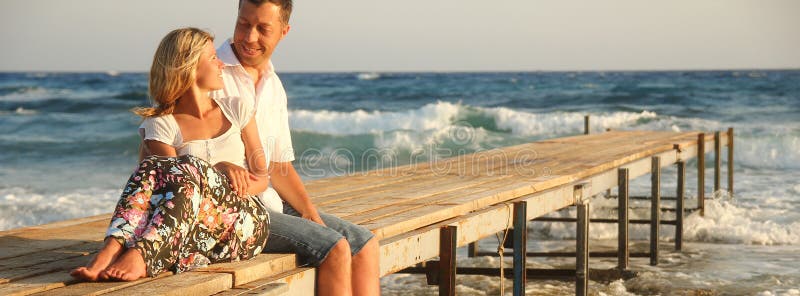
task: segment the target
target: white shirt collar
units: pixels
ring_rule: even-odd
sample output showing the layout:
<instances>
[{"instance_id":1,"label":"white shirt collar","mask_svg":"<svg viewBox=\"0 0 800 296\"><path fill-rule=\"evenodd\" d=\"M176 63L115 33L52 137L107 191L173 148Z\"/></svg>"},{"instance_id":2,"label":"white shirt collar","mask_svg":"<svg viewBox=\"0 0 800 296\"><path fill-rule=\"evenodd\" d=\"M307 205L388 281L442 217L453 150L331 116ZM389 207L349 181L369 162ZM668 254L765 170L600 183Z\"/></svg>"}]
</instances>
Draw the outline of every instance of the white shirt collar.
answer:
<instances>
[{"instance_id":1,"label":"white shirt collar","mask_svg":"<svg viewBox=\"0 0 800 296\"><path fill-rule=\"evenodd\" d=\"M227 66L241 66L241 63L236 56L231 46L233 42L231 38L229 38L218 48L217 53L218 58ZM274 73L274 66L270 59L267 65L263 72L265 74L270 74Z\"/></svg>"}]
</instances>

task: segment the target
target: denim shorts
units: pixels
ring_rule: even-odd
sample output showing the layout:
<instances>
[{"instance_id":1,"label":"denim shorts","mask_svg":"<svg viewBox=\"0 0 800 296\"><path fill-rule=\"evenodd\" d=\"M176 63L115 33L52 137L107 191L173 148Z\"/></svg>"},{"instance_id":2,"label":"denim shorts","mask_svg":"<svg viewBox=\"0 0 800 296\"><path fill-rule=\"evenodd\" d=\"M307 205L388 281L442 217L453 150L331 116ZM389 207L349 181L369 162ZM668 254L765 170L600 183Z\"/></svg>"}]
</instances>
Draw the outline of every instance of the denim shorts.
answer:
<instances>
[{"instance_id":1,"label":"denim shorts","mask_svg":"<svg viewBox=\"0 0 800 296\"><path fill-rule=\"evenodd\" d=\"M287 203L283 204L283 213L269 210L270 219L269 236L263 252L268 253L295 253L299 256L298 260L301 265L318 267L327 257L333 247L340 239L345 238L350 246L352 255L357 254L374 235L368 229L320 211L319 214L326 226L321 225L309 220L300 217L299 213Z\"/></svg>"}]
</instances>

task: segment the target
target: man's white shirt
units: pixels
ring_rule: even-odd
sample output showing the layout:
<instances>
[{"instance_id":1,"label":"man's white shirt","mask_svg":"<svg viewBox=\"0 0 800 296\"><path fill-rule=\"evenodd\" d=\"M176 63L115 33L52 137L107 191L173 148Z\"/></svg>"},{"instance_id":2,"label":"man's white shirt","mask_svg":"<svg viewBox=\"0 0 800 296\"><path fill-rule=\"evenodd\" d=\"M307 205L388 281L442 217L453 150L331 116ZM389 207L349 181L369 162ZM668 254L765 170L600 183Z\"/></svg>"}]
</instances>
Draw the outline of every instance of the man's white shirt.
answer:
<instances>
[{"instance_id":1,"label":"man's white shirt","mask_svg":"<svg viewBox=\"0 0 800 296\"><path fill-rule=\"evenodd\" d=\"M267 68L261 74L261 79L257 84L253 81L236 57L231 47L231 40L227 39L217 51L218 58L225 64L222 70L225 87L221 90L212 92L211 96L215 98L238 97L253 102L259 135L268 165L270 161L279 162L290 162L294 160L294 151L292 147L290 131L288 121L287 97L281 81L274 71L274 67L270 61ZM259 197L271 210L282 212L282 202L276 191L270 187Z\"/></svg>"}]
</instances>

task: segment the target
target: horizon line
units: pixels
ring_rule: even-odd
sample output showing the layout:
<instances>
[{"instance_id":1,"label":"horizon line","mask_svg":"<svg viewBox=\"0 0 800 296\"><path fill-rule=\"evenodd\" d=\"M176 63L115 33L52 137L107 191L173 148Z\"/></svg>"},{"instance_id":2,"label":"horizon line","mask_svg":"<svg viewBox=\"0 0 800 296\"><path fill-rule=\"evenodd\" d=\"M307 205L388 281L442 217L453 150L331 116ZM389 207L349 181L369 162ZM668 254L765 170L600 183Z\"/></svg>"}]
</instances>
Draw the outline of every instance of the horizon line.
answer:
<instances>
[{"instance_id":1,"label":"horizon line","mask_svg":"<svg viewBox=\"0 0 800 296\"><path fill-rule=\"evenodd\" d=\"M576 69L552 70L297 70L277 71L278 73L295 74L354 73L401 74L422 73L450 73L454 74L463 73L551 73L591 72L593 73L608 72L711 72L744 71L800 71L800 67L793 68L711 68L689 69L599 69L580 70ZM6 74L11 73L73 73L77 74L82 73L105 73L130 74L147 73L147 70L136 71L120 70L0 70L0 73Z\"/></svg>"}]
</instances>

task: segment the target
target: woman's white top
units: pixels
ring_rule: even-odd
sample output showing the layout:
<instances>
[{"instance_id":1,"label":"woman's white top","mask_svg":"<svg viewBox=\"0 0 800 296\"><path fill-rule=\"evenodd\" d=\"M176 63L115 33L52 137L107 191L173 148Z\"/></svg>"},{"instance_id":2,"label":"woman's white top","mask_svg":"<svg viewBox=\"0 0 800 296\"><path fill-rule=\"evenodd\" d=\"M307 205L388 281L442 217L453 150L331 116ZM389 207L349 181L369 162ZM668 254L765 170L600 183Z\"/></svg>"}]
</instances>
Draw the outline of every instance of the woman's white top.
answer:
<instances>
[{"instance_id":1,"label":"woman's white top","mask_svg":"<svg viewBox=\"0 0 800 296\"><path fill-rule=\"evenodd\" d=\"M223 114L231 124L230 128L221 135L211 139L184 141L178 124L172 114L146 118L139 127L139 132L144 140L155 140L169 145L175 148L178 155L192 155L205 160L213 165L219 162L226 161L247 168L244 143L241 137L242 130L253 116L253 104L238 97L230 97L228 98L214 99L220 107Z\"/></svg>"}]
</instances>

